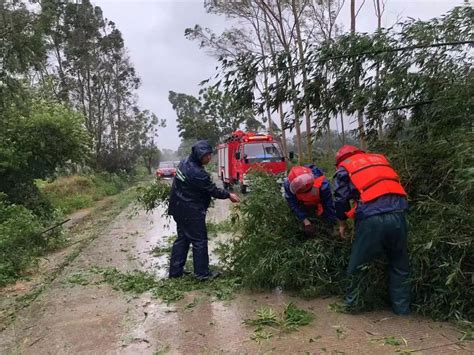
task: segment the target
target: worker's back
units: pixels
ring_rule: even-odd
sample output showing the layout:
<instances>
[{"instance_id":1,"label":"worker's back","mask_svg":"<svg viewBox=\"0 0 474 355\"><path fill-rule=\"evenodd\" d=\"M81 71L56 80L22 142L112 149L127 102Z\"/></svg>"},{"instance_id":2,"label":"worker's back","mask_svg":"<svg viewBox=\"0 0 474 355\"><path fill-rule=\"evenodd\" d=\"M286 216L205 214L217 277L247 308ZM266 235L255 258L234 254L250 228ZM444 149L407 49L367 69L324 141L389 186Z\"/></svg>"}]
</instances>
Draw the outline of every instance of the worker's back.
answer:
<instances>
[{"instance_id":1,"label":"worker's back","mask_svg":"<svg viewBox=\"0 0 474 355\"><path fill-rule=\"evenodd\" d=\"M207 141L199 141L192 147L192 153L186 158L182 160L178 166L171 190L169 208L168 214L174 215L198 211L205 213L209 206L212 197L225 199L229 197L229 193L224 190L218 189L211 179L209 174L202 165L201 160L204 155L212 153L212 148Z\"/></svg>"}]
</instances>

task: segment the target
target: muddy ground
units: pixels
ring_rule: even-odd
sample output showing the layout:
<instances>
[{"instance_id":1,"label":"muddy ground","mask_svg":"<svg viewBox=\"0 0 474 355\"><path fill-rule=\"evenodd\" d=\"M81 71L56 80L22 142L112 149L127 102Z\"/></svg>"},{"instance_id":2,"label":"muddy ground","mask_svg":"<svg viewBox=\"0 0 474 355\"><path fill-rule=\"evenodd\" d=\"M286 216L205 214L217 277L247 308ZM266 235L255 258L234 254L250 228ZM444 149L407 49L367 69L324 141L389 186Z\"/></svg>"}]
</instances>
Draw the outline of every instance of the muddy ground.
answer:
<instances>
[{"instance_id":1,"label":"muddy ground","mask_svg":"<svg viewBox=\"0 0 474 355\"><path fill-rule=\"evenodd\" d=\"M71 261L55 272L37 298L16 311L10 322L6 322L0 336L0 354L147 354L166 353L175 354L240 353L280 353L383 354L401 352L411 352L427 354L474 353L473 343L458 341L462 334L450 323L435 322L419 316L396 317L389 310L358 315L347 315L331 311L328 307L335 299L304 300L292 297L278 290L266 293L238 293L231 301L218 301L204 294L190 293L181 301L168 305L146 293L136 297L113 289L109 284L89 282L82 285L69 281L95 267L114 267L122 271L140 269L153 272L159 277L166 277L167 256L153 257L149 251L158 244L164 245L168 236L175 233L175 223L164 220L159 210L152 215L141 213L130 217L132 208L128 207L111 220L97 237L90 239ZM290 301L315 314L313 323L289 334L270 328L271 339L255 339L254 328L245 326L243 320L255 317L255 310L263 306L270 306L279 312ZM218 222L228 217L229 209L228 201L217 201L207 217ZM386 337L395 337L402 342L398 345L386 344ZM1 297L8 297L18 289L12 288L1 293ZM217 240L231 237L222 235L211 240L211 245ZM192 301L195 307L188 307Z\"/></svg>"}]
</instances>

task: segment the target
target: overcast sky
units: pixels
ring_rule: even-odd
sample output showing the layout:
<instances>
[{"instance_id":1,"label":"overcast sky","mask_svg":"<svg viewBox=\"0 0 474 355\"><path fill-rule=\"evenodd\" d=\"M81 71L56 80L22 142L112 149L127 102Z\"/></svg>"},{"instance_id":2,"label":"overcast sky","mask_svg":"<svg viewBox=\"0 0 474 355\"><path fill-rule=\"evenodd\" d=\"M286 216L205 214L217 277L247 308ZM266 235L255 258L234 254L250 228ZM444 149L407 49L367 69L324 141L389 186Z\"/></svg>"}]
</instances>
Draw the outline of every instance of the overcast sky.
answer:
<instances>
[{"instance_id":1,"label":"overcast sky","mask_svg":"<svg viewBox=\"0 0 474 355\"><path fill-rule=\"evenodd\" d=\"M173 91L196 95L199 90L199 82L215 74L216 60L209 56L199 47L197 42L187 40L184 36L184 29L199 24L218 32L231 25L224 17L206 14L202 0L92 0L94 4L102 7L105 17L115 22L123 34L131 59L141 78L142 84L138 92L140 106L156 113L159 117L167 119L167 128L161 129L158 144L160 148L178 149L180 141L176 127L176 116L168 100L168 91ZM398 18L409 17L427 19L441 15L457 5L463 4L464 0L387 0L382 26L392 26ZM357 20L357 30L363 32L372 32L376 25L376 21L373 8L373 0L366 0ZM346 0L345 6L339 18L347 31L350 23L349 8L350 0ZM356 4L361 4L363 0L356 0Z\"/></svg>"}]
</instances>

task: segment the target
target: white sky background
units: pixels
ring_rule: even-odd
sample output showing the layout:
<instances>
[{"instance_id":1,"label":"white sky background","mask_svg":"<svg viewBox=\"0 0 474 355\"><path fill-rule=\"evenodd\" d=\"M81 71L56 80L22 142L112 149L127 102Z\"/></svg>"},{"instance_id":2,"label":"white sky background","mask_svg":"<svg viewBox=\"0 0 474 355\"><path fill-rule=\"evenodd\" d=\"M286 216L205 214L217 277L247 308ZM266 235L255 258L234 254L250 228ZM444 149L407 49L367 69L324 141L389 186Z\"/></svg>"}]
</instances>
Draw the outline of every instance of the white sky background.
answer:
<instances>
[{"instance_id":1,"label":"white sky background","mask_svg":"<svg viewBox=\"0 0 474 355\"><path fill-rule=\"evenodd\" d=\"M198 42L187 40L184 36L184 30L197 24L210 28L217 33L232 25L223 17L205 13L203 0L92 0L94 4L102 8L105 17L115 22L122 33L132 61L142 81L142 85L138 91L139 101L141 109L149 109L167 121L167 127L159 131L158 147L177 150L180 142L176 125L176 115L168 100L168 91L182 92L196 96L200 88L199 83L215 74L216 60L206 54L204 50L199 48ZM387 27L393 25L398 18L414 17L424 20L439 16L456 6L464 4L464 0L387 0L386 8L381 26ZM372 0L366 0L358 16L355 29L360 32L373 32L376 26L376 19ZM350 0L346 1L338 20L343 24L345 32L350 29ZM357 9L364 0L356 0ZM277 116L273 119L278 122Z\"/></svg>"}]
</instances>

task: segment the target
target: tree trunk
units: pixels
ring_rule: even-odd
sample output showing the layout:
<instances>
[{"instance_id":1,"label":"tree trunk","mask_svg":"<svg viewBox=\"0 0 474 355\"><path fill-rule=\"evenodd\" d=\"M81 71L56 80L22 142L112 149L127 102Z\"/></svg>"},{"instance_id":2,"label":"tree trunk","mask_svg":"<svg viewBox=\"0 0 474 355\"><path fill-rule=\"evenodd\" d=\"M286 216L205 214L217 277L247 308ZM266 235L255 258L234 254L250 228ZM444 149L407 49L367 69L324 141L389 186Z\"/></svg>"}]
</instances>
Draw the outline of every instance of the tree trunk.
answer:
<instances>
[{"instance_id":1,"label":"tree trunk","mask_svg":"<svg viewBox=\"0 0 474 355\"><path fill-rule=\"evenodd\" d=\"M284 118L284 114L282 104L280 103L278 108L280 119L281 128L282 132L282 143L284 156L287 158L289 158L288 146L287 145L286 132Z\"/></svg>"},{"instance_id":2,"label":"tree trunk","mask_svg":"<svg viewBox=\"0 0 474 355\"><path fill-rule=\"evenodd\" d=\"M332 139L330 127L330 123L328 121L327 125L326 130L327 128L327 145L328 153L331 153L332 151Z\"/></svg>"},{"instance_id":3,"label":"tree trunk","mask_svg":"<svg viewBox=\"0 0 474 355\"><path fill-rule=\"evenodd\" d=\"M351 0L350 8L351 24L350 28L351 34L354 34L355 32L356 19L355 8L355 0Z\"/></svg>"},{"instance_id":4,"label":"tree trunk","mask_svg":"<svg viewBox=\"0 0 474 355\"><path fill-rule=\"evenodd\" d=\"M153 174L152 173L152 161L151 157L147 157L149 158L145 158L145 162L148 172L149 175Z\"/></svg>"},{"instance_id":5,"label":"tree trunk","mask_svg":"<svg viewBox=\"0 0 474 355\"><path fill-rule=\"evenodd\" d=\"M297 10L296 0L292 0L292 9L294 17L297 43L299 55L299 59L301 67L303 80L304 91L306 92L307 81L307 77L303 46L302 42L300 26L299 17ZM312 137L311 116L309 107L306 103L305 109L306 131L307 155L307 159L310 163L312 160Z\"/></svg>"},{"instance_id":6,"label":"tree trunk","mask_svg":"<svg viewBox=\"0 0 474 355\"><path fill-rule=\"evenodd\" d=\"M342 144L345 145L345 133L344 120L343 113L341 110L340 115L341 124L342 136Z\"/></svg>"},{"instance_id":7,"label":"tree trunk","mask_svg":"<svg viewBox=\"0 0 474 355\"><path fill-rule=\"evenodd\" d=\"M278 25L279 25L282 37L282 44L284 48L288 62L290 77L290 81L292 90L294 93L296 89L295 78L295 74L292 65L292 58L288 41L287 42L285 31L283 26L281 5L279 1L277 1L277 5L279 13L279 18ZM303 161L302 148L301 135L301 131L299 117L299 113L297 110L297 101L295 96L293 99L293 110L295 122L295 127L297 140L297 144L298 164L301 165Z\"/></svg>"},{"instance_id":8,"label":"tree trunk","mask_svg":"<svg viewBox=\"0 0 474 355\"><path fill-rule=\"evenodd\" d=\"M63 102L68 103L69 101L69 94L66 80L63 68L61 55L59 45L56 40L57 39L53 39L54 46L57 62L58 60L58 74L60 79L61 87L60 91L59 92L58 99L62 101Z\"/></svg>"},{"instance_id":9,"label":"tree trunk","mask_svg":"<svg viewBox=\"0 0 474 355\"><path fill-rule=\"evenodd\" d=\"M286 132L284 118L284 113L283 108L281 103L279 103L278 108L279 115L282 135L281 139L284 157L289 158L289 154L287 145ZM273 45L271 38L271 34L267 16L266 12L264 10L264 19L269 45L272 61L272 65L276 66L276 62L275 53ZM279 81L279 76L277 71L275 71L275 80L278 86L280 79Z\"/></svg>"},{"instance_id":10,"label":"tree trunk","mask_svg":"<svg viewBox=\"0 0 474 355\"><path fill-rule=\"evenodd\" d=\"M122 141L121 137L122 133L122 122L121 101L121 97L119 77L118 68L116 67L120 64L116 63L115 76L116 84L115 93L116 97L116 101L117 123L117 154L120 159L121 153L121 145Z\"/></svg>"},{"instance_id":11,"label":"tree trunk","mask_svg":"<svg viewBox=\"0 0 474 355\"><path fill-rule=\"evenodd\" d=\"M363 114L362 110L359 109L357 113L358 128L359 134L360 148L364 150L366 149L366 144L364 124ZM356 24L355 0L351 0L350 12L351 18L351 34L355 35ZM354 85L357 90L359 87L359 80L360 75L358 66L355 63L354 68Z\"/></svg>"},{"instance_id":12,"label":"tree trunk","mask_svg":"<svg viewBox=\"0 0 474 355\"><path fill-rule=\"evenodd\" d=\"M252 23L256 32L260 47L260 51L263 59L262 63L263 63L264 85L264 92L268 92L268 68L266 64L266 55L264 45L260 34L260 30L259 19L257 15L256 17L256 24ZM268 131L272 136L273 134L273 127L271 115L271 111L269 106L267 102L266 105L266 111L268 126Z\"/></svg>"},{"instance_id":13,"label":"tree trunk","mask_svg":"<svg viewBox=\"0 0 474 355\"><path fill-rule=\"evenodd\" d=\"M285 31L283 25L282 11L280 2L278 0L276 3L278 11L278 15L276 15L265 1L260 1L259 5L264 7L268 10L262 8L265 12L268 11L276 21L277 25L272 22L272 26L274 29L284 49L285 55L288 61L288 68L290 75L290 82L293 93L296 89L295 78L295 74L292 65L292 59L288 41L287 40ZM293 97L293 109L295 120L295 126L297 142L296 146L297 148L298 162L301 166L303 156L302 155L301 133L299 117L299 113L297 111L297 102L296 97ZM272 59L275 61L275 58Z\"/></svg>"},{"instance_id":14,"label":"tree trunk","mask_svg":"<svg viewBox=\"0 0 474 355\"><path fill-rule=\"evenodd\" d=\"M375 9L377 20L377 30L380 31L381 29L381 21L383 12L381 7L380 0L374 0ZM383 139L383 121L382 114L378 112L378 117L377 121L378 125L378 137L379 139ZM377 63L376 70L376 91L378 91L379 87L380 65L381 64Z\"/></svg>"}]
</instances>

